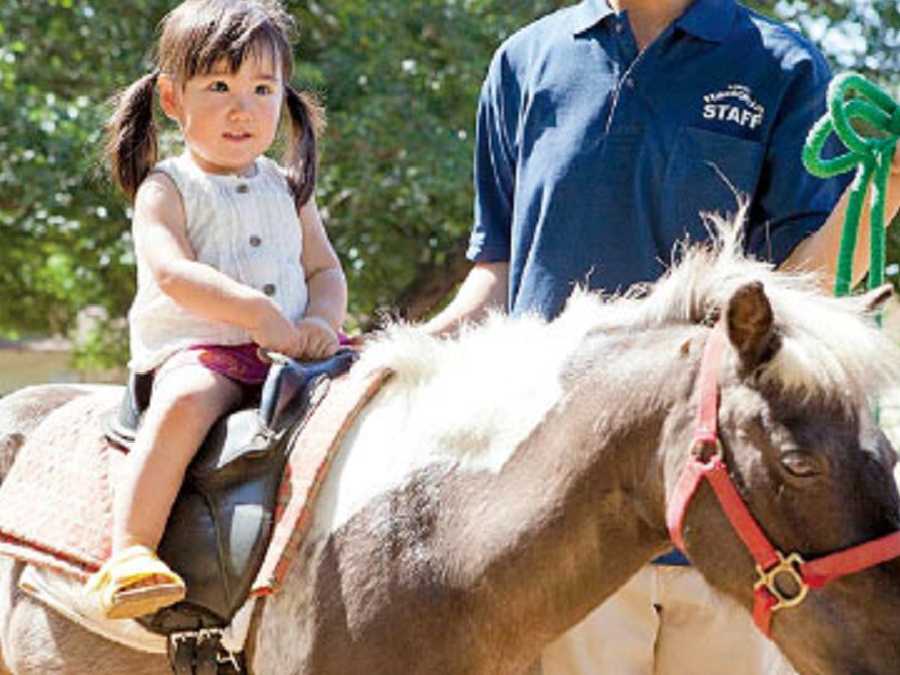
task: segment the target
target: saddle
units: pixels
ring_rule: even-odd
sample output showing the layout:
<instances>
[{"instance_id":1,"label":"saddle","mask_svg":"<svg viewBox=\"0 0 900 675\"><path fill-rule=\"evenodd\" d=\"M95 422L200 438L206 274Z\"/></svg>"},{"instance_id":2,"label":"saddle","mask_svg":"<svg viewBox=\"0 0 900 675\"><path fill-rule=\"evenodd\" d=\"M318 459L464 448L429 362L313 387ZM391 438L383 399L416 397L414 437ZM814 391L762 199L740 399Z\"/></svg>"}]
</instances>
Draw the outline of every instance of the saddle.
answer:
<instances>
[{"instance_id":1,"label":"saddle","mask_svg":"<svg viewBox=\"0 0 900 675\"><path fill-rule=\"evenodd\" d=\"M345 373L356 359L354 351L345 348L325 361L300 363L284 357L276 357L256 403L224 416L211 429L187 471L158 550L159 556L187 582L187 596L183 601L138 620L147 628L162 635L220 629L228 625L247 597L265 554L274 523L279 487L293 437L302 428L310 407L321 395L324 381ZM118 412L107 421L106 434L111 441L129 450L152 390L152 375L132 374Z\"/></svg>"}]
</instances>

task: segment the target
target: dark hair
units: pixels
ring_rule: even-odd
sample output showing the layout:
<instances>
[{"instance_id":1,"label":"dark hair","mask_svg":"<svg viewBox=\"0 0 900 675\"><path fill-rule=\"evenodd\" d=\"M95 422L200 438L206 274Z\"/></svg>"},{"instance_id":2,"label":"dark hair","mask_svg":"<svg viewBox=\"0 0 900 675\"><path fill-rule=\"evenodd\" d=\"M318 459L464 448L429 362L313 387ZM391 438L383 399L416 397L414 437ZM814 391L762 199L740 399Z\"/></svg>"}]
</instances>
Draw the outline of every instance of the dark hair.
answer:
<instances>
[{"instance_id":1,"label":"dark hair","mask_svg":"<svg viewBox=\"0 0 900 675\"><path fill-rule=\"evenodd\" d=\"M114 181L131 199L158 159L157 133L153 109L154 91L159 74L164 73L182 84L196 75L208 74L219 61L225 60L234 74L248 56L258 56L262 52L280 64L285 85L284 100L291 121L289 139L283 160L291 190L298 205L306 204L315 187L317 164L317 138L324 126L324 111L314 96L307 92L299 92L289 85L293 72L293 56L290 40L295 25L278 0L186 0L161 20L159 42L154 58L155 66L152 72L137 80L116 97L115 109L106 126L107 135L106 150Z\"/></svg>"}]
</instances>

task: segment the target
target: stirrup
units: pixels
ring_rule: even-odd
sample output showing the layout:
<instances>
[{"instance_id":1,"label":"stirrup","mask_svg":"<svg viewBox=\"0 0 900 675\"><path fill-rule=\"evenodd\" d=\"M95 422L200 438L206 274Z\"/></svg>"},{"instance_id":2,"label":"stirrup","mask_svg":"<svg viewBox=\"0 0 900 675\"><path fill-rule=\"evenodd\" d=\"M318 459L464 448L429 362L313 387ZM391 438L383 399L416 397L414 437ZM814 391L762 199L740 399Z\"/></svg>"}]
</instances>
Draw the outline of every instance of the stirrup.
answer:
<instances>
[{"instance_id":1,"label":"stirrup","mask_svg":"<svg viewBox=\"0 0 900 675\"><path fill-rule=\"evenodd\" d=\"M207 672L222 675L226 673L237 675L246 675L247 671L244 667L240 653L233 652L226 648L222 642L224 630L220 628L205 628L201 629L172 632L167 637L167 656L174 675L190 675Z\"/></svg>"}]
</instances>

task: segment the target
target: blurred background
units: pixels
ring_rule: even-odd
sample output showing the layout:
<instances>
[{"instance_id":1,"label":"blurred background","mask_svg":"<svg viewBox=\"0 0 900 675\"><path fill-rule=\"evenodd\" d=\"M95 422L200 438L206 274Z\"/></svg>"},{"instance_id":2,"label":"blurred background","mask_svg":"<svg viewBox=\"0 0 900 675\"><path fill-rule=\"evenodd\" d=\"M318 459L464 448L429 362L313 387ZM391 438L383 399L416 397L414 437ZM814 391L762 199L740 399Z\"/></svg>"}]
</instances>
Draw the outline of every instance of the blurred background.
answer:
<instances>
[{"instance_id":1,"label":"blurred background","mask_svg":"<svg viewBox=\"0 0 900 675\"><path fill-rule=\"evenodd\" d=\"M419 319L441 305L469 269L463 256L472 212L471 164L476 98L493 49L516 28L569 3L536 0L330 0L285 2L299 26L295 84L317 92L328 108L329 124L323 144L317 199L331 238L343 261L350 287L350 331L370 329L385 315ZM120 380L127 355L123 320L135 287L127 202L110 187L100 158L102 128L111 95L145 73L157 23L177 3L159 0L3 0L0 4L0 395L31 382ZM887 87L896 98L900 90L900 3L896 0L788 0L745 3L798 29L824 50L836 72L853 68ZM889 231L888 276L896 284L900 257L900 227Z\"/></svg>"}]
</instances>

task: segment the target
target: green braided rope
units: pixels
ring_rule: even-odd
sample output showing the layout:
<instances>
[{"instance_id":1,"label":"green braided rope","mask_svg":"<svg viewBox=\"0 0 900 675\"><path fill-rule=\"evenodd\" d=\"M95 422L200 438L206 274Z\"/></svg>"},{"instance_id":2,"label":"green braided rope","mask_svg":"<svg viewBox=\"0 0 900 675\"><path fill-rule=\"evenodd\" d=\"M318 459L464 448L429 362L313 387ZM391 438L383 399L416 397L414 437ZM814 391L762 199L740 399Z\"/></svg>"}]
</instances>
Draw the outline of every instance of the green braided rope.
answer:
<instances>
[{"instance_id":1,"label":"green braided rope","mask_svg":"<svg viewBox=\"0 0 900 675\"><path fill-rule=\"evenodd\" d=\"M869 288L874 288L884 283L885 249L885 202L892 157L900 136L900 107L888 94L859 74L850 72L833 78L828 90L828 112L813 126L807 138L802 157L806 169L815 176L827 178L856 169L847 208L845 225L842 231L835 285L835 296L849 295L852 279L852 264L864 199L870 182L874 183L872 193L870 215L871 244L870 251ZM822 149L833 130L848 150L845 154L828 159L822 157ZM865 137L850 124L852 119L861 119L879 132L879 136ZM858 96L848 101L847 93L851 89Z\"/></svg>"}]
</instances>

